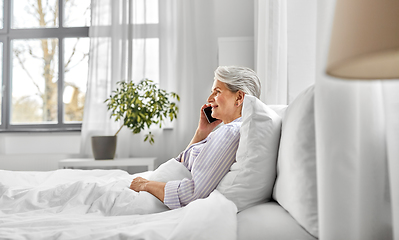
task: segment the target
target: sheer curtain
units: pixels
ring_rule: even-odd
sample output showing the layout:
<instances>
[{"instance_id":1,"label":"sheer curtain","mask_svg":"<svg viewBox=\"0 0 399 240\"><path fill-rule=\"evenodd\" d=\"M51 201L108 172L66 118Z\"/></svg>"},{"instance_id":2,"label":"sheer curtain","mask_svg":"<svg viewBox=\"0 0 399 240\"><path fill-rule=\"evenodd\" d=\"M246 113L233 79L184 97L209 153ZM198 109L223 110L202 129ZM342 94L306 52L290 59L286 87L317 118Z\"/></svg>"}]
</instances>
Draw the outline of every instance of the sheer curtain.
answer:
<instances>
[{"instance_id":1,"label":"sheer curtain","mask_svg":"<svg viewBox=\"0 0 399 240\"><path fill-rule=\"evenodd\" d=\"M217 66L217 58L216 54L217 44L214 29L214 0L165 0L159 1L159 26L155 28L149 28L142 25L135 28L128 28L129 21L145 22L145 18L140 20L136 17L145 17L145 4L139 4L146 0L92 0L92 25L90 29L91 45L89 67L89 77L81 139L81 153L86 156L92 156L90 136L98 134L114 134L120 125L109 118L104 102L114 88L117 81L129 79L139 80L148 74L146 65L153 63L150 59L146 60L145 49L145 41L131 42L132 38L144 38L151 35L156 30L159 36L160 87L169 91L174 91L180 95L179 110L178 118L171 124L169 129L150 129L155 136L155 145L144 142L141 134L132 134L126 127L118 134L117 157L144 156L157 157L159 164L177 155L186 147L197 127L200 107L205 103L213 81L213 72Z\"/></svg>"},{"instance_id":2,"label":"sheer curtain","mask_svg":"<svg viewBox=\"0 0 399 240\"><path fill-rule=\"evenodd\" d=\"M288 65L287 54L287 0L270 1L256 0L255 5L255 62L255 70L262 82L262 91L261 100L268 104L288 104L288 82L287 69Z\"/></svg>"},{"instance_id":3,"label":"sheer curtain","mask_svg":"<svg viewBox=\"0 0 399 240\"><path fill-rule=\"evenodd\" d=\"M111 93L115 88L116 82L129 80L138 81L147 76L146 59L146 49L145 47L147 30L144 23L138 28L131 27L133 22L146 22L144 1L122 0L92 0L92 26L90 27L89 34L91 43L90 52L88 84L85 105L81 137L81 154L84 156L92 156L91 143L91 136L96 135L111 135L115 134L120 125L110 118L104 100L109 97ZM127 157L129 154L130 135L126 128L118 134L118 140L116 157ZM133 38L141 38L141 41L134 42Z\"/></svg>"},{"instance_id":4,"label":"sheer curtain","mask_svg":"<svg viewBox=\"0 0 399 240\"><path fill-rule=\"evenodd\" d=\"M262 82L262 91L261 100L268 104L288 104L292 102L297 95L315 82L315 58L316 54L315 50L316 40L316 12L317 0L290 1L284 0L255 0L255 44L256 66L255 70L258 74Z\"/></svg>"},{"instance_id":5,"label":"sheer curtain","mask_svg":"<svg viewBox=\"0 0 399 240\"><path fill-rule=\"evenodd\" d=\"M389 170L388 171L390 186L390 195L391 199L392 215L393 239L399 239L399 172L398 174L399 165L399 99L398 95L399 89L399 80L394 81L384 81L383 84L384 98L386 118L386 129L387 137L386 135L387 148L388 166Z\"/></svg>"},{"instance_id":6,"label":"sheer curtain","mask_svg":"<svg viewBox=\"0 0 399 240\"><path fill-rule=\"evenodd\" d=\"M192 137L198 124L199 113L201 107L206 101L213 83L214 71L217 66L217 45L214 22L214 0L161 0L159 8L164 10L160 12L161 56L162 63L161 72L162 79L161 86L176 92L180 95L179 110L178 117L174 123L173 131L167 132L163 132L160 140L164 146L164 150L160 153L159 158L164 159L168 159L175 156L186 148Z\"/></svg>"},{"instance_id":7,"label":"sheer curtain","mask_svg":"<svg viewBox=\"0 0 399 240\"><path fill-rule=\"evenodd\" d=\"M398 116L399 104L399 97L385 90L398 91L399 84L397 80L390 80L388 88L387 83L376 80L370 81L349 81L326 76L325 70L334 10L335 0L318 1L318 24L317 75L315 99L317 162L318 179L320 240L347 239L355 240L390 239L399 239L398 230L398 194L399 184L398 180L399 168L398 164L399 156L398 152L399 120Z\"/></svg>"}]
</instances>

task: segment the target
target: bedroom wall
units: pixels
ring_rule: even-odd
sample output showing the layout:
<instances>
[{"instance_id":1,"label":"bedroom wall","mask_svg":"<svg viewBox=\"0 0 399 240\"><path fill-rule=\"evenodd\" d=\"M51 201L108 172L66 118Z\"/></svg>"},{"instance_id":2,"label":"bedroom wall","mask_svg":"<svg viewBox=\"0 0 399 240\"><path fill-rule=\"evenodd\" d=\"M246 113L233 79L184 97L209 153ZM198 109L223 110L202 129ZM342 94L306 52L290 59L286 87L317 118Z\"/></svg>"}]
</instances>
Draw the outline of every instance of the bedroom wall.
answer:
<instances>
[{"instance_id":1,"label":"bedroom wall","mask_svg":"<svg viewBox=\"0 0 399 240\"><path fill-rule=\"evenodd\" d=\"M58 160L73 157L78 157L80 149L80 132L56 132L46 133L23 132L19 133L0 133L0 169L11 170L38 171L44 171L57 169L58 164ZM216 35L215 43L219 38L234 37L254 37L254 1L232 0L217 0L214 5ZM154 156L158 158L158 165L179 153L174 149L179 149L183 150L188 143L188 139L176 139L173 143L161 140L173 135L173 129L171 130L155 130L156 143L151 146L147 143L143 143L141 136L134 136L138 143L136 146L132 146L131 153L132 156ZM211 83L207 82L193 83L197 89L207 89L211 87ZM208 91L204 91L199 97L197 102L194 107L202 105L207 96ZM214 68L217 68L217 48L211 52L215 60ZM143 169L128 169L132 172L140 171ZM195 127L192 133L187 133L190 139ZM169 147L172 143L175 147ZM140 149L139 154L137 150Z\"/></svg>"},{"instance_id":2,"label":"bedroom wall","mask_svg":"<svg viewBox=\"0 0 399 240\"><path fill-rule=\"evenodd\" d=\"M80 138L80 132L62 133L58 132L44 133L0 133L0 169L13 170L24 170L39 171L52 170L57 168L58 160L70 157L76 157L79 152Z\"/></svg>"}]
</instances>

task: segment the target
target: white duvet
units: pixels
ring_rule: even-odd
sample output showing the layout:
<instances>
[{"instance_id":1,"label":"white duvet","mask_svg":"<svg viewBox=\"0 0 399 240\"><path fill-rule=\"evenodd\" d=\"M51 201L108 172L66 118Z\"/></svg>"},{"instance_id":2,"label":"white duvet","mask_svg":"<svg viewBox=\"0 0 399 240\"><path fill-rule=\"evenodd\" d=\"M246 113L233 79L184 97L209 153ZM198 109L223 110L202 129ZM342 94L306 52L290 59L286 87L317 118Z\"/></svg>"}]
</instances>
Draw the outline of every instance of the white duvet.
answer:
<instances>
[{"instance_id":1,"label":"white duvet","mask_svg":"<svg viewBox=\"0 0 399 240\"><path fill-rule=\"evenodd\" d=\"M216 190L207 198L197 200L180 209L170 210L156 198L147 192L135 192L129 189L130 184L133 178L139 176L149 179L161 181L189 178L190 174L183 166L174 160L170 160L156 170L133 175L121 170L59 170L48 172L20 172L0 170L0 239L236 239L237 228L236 223L237 207Z\"/></svg>"}]
</instances>

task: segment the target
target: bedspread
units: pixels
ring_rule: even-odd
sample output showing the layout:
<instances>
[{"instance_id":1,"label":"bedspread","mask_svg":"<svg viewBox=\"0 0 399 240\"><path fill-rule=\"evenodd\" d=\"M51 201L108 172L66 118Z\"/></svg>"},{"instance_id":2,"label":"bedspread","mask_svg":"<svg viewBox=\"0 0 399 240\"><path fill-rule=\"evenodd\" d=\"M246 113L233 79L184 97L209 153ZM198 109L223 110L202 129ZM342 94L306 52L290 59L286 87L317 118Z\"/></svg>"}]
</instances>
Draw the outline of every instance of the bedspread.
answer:
<instances>
[{"instance_id":1,"label":"bedspread","mask_svg":"<svg viewBox=\"0 0 399 240\"><path fill-rule=\"evenodd\" d=\"M137 193L129 189L130 183L133 178L139 176L150 179L161 179L172 172L176 177L176 169L171 170L176 164L171 161L156 170L133 175L121 170L59 170L47 172L17 172L0 170L0 239L236 239L237 227L236 215L237 211L236 206L216 190L207 198L197 200L180 209L170 210L159 200L147 192L141 192ZM187 176L186 172L176 178Z\"/></svg>"}]
</instances>

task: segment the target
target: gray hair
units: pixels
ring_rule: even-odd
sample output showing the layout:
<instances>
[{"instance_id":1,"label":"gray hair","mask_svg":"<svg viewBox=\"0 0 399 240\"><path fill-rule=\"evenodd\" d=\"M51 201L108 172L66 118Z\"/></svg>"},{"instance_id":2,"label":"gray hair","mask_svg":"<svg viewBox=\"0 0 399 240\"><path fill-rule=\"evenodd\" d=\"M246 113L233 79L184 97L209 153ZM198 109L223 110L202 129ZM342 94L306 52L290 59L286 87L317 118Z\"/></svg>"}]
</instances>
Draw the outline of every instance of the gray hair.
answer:
<instances>
[{"instance_id":1,"label":"gray hair","mask_svg":"<svg viewBox=\"0 0 399 240\"><path fill-rule=\"evenodd\" d=\"M261 84L259 79L256 73L251 69L246 67L230 66L219 66L214 73L216 79L226 84L227 88L232 92L236 92L239 90L245 93L259 98L261 93Z\"/></svg>"}]
</instances>

